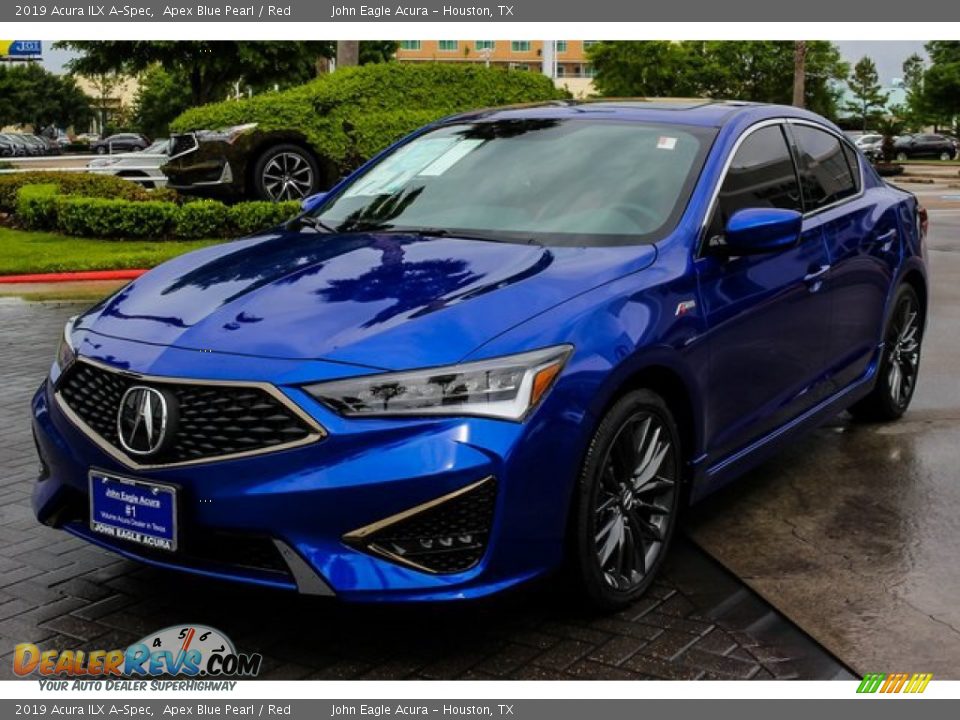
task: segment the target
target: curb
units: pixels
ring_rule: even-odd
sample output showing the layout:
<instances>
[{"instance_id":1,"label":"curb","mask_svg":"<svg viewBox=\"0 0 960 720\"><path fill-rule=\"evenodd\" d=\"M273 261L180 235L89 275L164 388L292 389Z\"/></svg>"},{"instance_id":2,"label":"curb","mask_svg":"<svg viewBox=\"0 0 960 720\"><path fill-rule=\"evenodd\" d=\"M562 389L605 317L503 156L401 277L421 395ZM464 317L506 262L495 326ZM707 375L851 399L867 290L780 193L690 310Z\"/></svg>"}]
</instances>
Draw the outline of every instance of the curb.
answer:
<instances>
[{"instance_id":1,"label":"curb","mask_svg":"<svg viewBox=\"0 0 960 720\"><path fill-rule=\"evenodd\" d=\"M0 284L33 283L51 283L85 281L93 281L130 280L135 279L146 273L147 269L134 269L130 270L92 271L72 272L27 274L0 276Z\"/></svg>"}]
</instances>

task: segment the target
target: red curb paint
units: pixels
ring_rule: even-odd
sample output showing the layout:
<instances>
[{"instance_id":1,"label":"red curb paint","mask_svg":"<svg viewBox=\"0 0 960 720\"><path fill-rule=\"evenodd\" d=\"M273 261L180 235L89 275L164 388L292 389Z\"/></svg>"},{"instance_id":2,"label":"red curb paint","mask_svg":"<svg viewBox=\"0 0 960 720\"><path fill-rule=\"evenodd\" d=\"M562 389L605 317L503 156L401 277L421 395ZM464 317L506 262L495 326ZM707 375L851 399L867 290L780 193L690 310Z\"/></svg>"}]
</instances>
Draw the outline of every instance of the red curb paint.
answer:
<instances>
[{"instance_id":1,"label":"red curb paint","mask_svg":"<svg viewBox=\"0 0 960 720\"><path fill-rule=\"evenodd\" d=\"M130 280L135 279L146 273L147 269L133 269L131 270L94 271L28 274L0 276L0 284L33 283L52 283L82 281L93 281Z\"/></svg>"}]
</instances>

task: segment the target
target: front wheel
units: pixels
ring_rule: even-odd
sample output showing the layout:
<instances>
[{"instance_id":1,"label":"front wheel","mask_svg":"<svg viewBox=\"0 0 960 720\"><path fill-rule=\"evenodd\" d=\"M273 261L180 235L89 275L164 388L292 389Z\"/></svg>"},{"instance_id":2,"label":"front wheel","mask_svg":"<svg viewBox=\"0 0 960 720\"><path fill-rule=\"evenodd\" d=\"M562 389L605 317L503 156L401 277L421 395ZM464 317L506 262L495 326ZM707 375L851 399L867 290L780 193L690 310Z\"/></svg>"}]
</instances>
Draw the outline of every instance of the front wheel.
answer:
<instances>
[{"instance_id":1,"label":"front wheel","mask_svg":"<svg viewBox=\"0 0 960 720\"><path fill-rule=\"evenodd\" d=\"M895 298L891 315L887 323L876 385L869 395L850 408L851 413L856 419L884 422L899 419L907 410L915 390L918 374L921 349L923 322L922 309L917 294L910 285L901 285Z\"/></svg>"},{"instance_id":2,"label":"front wheel","mask_svg":"<svg viewBox=\"0 0 960 720\"><path fill-rule=\"evenodd\" d=\"M270 148L260 156L254 169L254 190L259 199L276 202L293 200L298 201L321 190L319 166L313 156L302 147L292 144L282 144Z\"/></svg>"},{"instance_id":3,"label":"front wheel","mask_svg":"<svg viewBox=\"0 0 960 720\"><path fill-rule=\"evenodd\" d=\"M954 156L950 153L945 151L940 153L940 160L943 161L947 161L951 160Z\"/></svg>"},{"instance_id":4,"label":"front wheel","mask_svg":"<svg viewBox=\"0 0 960 720\"><path fill-rule=\"evenodd\" d=\"M576 580L589 604L603 610L618 609L639 598L654 580L665 556L673 534L680 503L681 453L678 431L671 412L661 397L650 390L635 390L622 397L604 417L591 442L577 486L571 548Z\"/></svg>"},{"instance_id":5,"label":"front wheel","mask_svg":"<svg viewBox=\"0 0 960 720\"><path fill-rule=\"evenodd\" d=\"M904 152L898 152L896 155L896 160L903 162L908 160L908 155Z\"/></svg>"}]
</instances>

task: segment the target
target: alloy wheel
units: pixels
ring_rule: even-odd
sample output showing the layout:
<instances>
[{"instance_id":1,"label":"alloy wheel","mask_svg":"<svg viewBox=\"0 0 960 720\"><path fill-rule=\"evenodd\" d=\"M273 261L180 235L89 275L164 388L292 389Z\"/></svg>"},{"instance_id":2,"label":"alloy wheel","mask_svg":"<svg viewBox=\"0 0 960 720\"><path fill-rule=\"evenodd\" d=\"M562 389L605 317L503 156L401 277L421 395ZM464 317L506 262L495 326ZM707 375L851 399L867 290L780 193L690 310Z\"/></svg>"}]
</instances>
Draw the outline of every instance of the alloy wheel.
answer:
<instances>
[{"instance_id":1,"label":"alloy wheel","mask_svg":"<svg viewBox=\"0 0 960 720\"><path fill-rule=\"evenodd\" d=\"M600 482L594 510L594 537L596 556L604 581L616 591L629 592L641 584L664 549L669 533L678 485L672 440L661 419L649 412L639 412L623 424L610 447L602 465Z\"/></svg>"},{"instance_id":2,"label":"alloy wheel","mask_svg":"<svg viewBox=\"0 0 960 720\"><path fill-rule=\"evenodd\" d=\"M902 407L910 400L915 386L919 365L920 343L920 313L913 297L908 294L900 300L895 311L891 325L888 341L887 386L891 399L896 406Z\"/></svg>"},{"instance_id":3,"label":"alloy wheel","mask_svg":"<svg viewBox=\"0 0 960 720\"><path fill-rule=\"evenodd\" d=\"M269 159L262 172L262 185L269 198L274 201L299 200L310 194L314 185L314 172L307 160L296 153L283 152Z\"/></svg>"}]
</instances>

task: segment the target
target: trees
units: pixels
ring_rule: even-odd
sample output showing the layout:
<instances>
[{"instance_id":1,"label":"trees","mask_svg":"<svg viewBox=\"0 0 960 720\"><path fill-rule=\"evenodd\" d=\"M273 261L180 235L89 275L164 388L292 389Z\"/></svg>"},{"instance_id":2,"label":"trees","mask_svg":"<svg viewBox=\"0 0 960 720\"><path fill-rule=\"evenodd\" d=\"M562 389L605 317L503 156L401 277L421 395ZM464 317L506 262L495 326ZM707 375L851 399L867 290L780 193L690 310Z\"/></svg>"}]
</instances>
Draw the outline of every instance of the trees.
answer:
<instances>
[{"instance_id":1,"label":"trees","mask_svg":"<svg viewBox=\"0 0 960 720\"><path fill-rule=\"evenodd\" d=\"M79 89L72 78L55 75L36 63L28 63L10 68L0 65L0 127L9 124L32 125L37 132L50 125L61 127L86 127L91 117L89 98Z\"/></svg>"},{"instance_id":2,"label":"trees","mask_svg":"<svg viewBox=\"0 0 960 720\"><path fill-rule=\"evenodd\" d=\"M846 103L844 109L859 120L862 130L866 131L869 123L878 120L886 106L889 96L882 91L875 63L871 58L864 56L855 65L848 84L854 100Z\"/></svg>"},{"instance_id":3,"label":"trees","mask_svg":"<svg viewBox=\"0 0 960 720\"><path fill-rule=\"evenodd\" d=\"M930 113L924 94L924 82L926 70L926 63L923 57L916 53L912 53L902 64L903 82L906 95L906 102L900 114L906 127L913 131L919 131L930 123Z\"/></svg>"},{"instance_id":4,"label":"trees","mask_svg":"<svg viewBox=\"0 0 960 720\"><path fill-rule=\"evenodd\" d=\"M139 86L134 102L132 122L137 131L153 138L166 136L169 132L169 123L190 106L191 98L190 91L182 76L169 72L159 65L155 65L145 71L139 78Z\"/></svg>"},{"instance_id":5,"label":"trees","mask_svg":"<svg viewBox=\"0 0 960 720\"><path fill-rule=\"evenodd\" d=\"M924 76L923 99L925 107L929 109L934 121L938 124L956 127L960 118L960 41L931 41L925 47L931 59L931 64Z\"/></svg>"},{"instance_id":6,"label":"trees","mask_svg":"<svg viewBox=\"0 0 960 720\"><path fill-rule=\"evenodd\" d=\"M589 56L596 70L595 85L601 94L614 96L701 97L790 104L794 98L795 43L791 41L613 41L598 43L590 49ZM839 93L834 83L847 77L848 67L833 44L825 41L806 41L803 97L805 106L830 118L836 115Z\"/></svg>"},{"instance_id":7,"label":"trees","mask_svg":"<svg viewBox=\"0 0 960 720\"><path fill-rule=\"evenodd\" d=\"M70 63L71 71L86 75L108 72L139 73L158 65L175 77L181 78L189 89L191 105L198 105L223 98L232 84L241 80L249 86L266 88L277 85L283 88L304 83L315 75L318 58L331 58L334 54L334 43L330 41L62 41L54 46L73 50L82 54ZM360 61L378 61L391 58L396 45L374 40L367 49L367 43L360 42Z\"/></svg>"}]
</instances>

